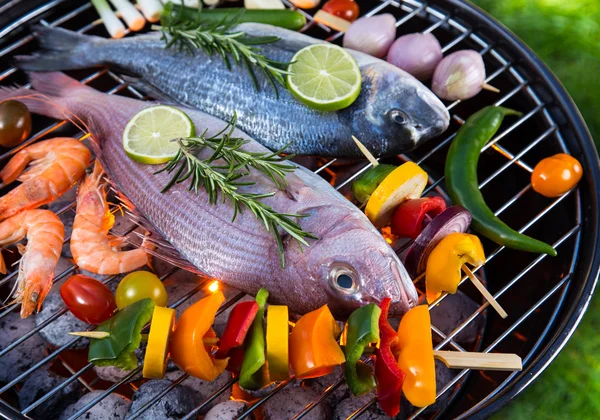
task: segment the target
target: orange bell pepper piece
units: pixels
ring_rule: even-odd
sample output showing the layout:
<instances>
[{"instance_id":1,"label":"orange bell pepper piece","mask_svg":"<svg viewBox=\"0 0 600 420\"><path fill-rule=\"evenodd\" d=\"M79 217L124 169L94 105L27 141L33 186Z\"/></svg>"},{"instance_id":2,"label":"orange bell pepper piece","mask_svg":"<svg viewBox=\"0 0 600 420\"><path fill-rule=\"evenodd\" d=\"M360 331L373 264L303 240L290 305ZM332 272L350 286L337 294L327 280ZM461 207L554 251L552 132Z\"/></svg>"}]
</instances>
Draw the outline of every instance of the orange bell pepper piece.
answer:
<instances>
[{"instance_id":1,"label":"orange bell pepper piece","mask_svg":"<svg viewBox=\"0 0 600 420\"><path fill-rule=\"evenodd\" d=\"M434 403L436 398L436 378L429 310L427 306L423 305L412 308L404 315L399 325L398 332L400 351L398 357L398 367L406 374L402 389L404 394L411 404L417 407L424 407Z\"/></svg>"},{"instance_id":2,"label":"orange bell pepper piece","mask_svg":"<svg viewBox=\"0 0 600 420\"><path fill-rule=\"evenodd\" d=\"M203 339L206 333L210 331L217 311L226 298L220 290L197 302L184 311L177 324L170 343L170 356L173 362L182 370L192 376L208 381L213 381L224 371L228 363L228 359L214 359L206 350Z\"/></svg>"},{"instance_id":3,"label":"orange bell pepper piece","mask_svg":"<svg viewBox=\"0 0 600 420\"><path fill-rule=\"evenodd\" d=\"M344 353L336 340L340 332L340 328L326 304L320 308L301 317L295 325L289 339L290 364L297 378L314 378L326 375L332 372L334 367L345 362Z\"/></svg>"}]
</instances>

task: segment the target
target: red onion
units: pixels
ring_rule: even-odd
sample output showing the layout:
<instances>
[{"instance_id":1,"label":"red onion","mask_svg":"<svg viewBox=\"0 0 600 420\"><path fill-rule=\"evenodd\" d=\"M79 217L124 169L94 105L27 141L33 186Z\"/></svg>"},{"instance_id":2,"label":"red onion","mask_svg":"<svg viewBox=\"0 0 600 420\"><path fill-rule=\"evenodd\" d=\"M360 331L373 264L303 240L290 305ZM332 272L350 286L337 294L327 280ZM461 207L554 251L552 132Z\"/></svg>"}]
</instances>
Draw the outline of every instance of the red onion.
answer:
<instances>
[{"instance_id":1,"label":"red onion","mask_svg":"<svg viewBox=\"0 0 600 420\"><path fill-rule=\"evenodd\" d=\"M467 231L471 222L471 215L468 210L460 206L452 206L443 211L428 224L410 247L407 252L404 263L406 269L411 276L415 277L425 271L426 267L427 259L435 247L443 238L452 233L463 233Z\"/></svg>"},{"instance_id":2,"label":"red onion","mask_svg":"<svg viewBox=\"0 0 600 420\"><path fill-rule=\"evenodd\" d=\"M479 93L482 89L486 75L484 63L480 54L473 50L461 50L453 53L444 58L435 69L432 82L432 91L440 98L453 101L468 99Z\"/></svg>"},{"instance_id":3,"label":"red onion","mask_svg":"<svg viewBox=\"0 0 600 420\"><path fill-rule=\"evenodd\" d=\"M360 18L353 23L344 35L343 46L349 48L380 58L385 56L396 35L396 21L392 14L382 14L376 16Z\"/></svg>"},{"instance_id":4,"label":"red onion","mask_svg":"<svg viewBox=\"0 0 600 420\"><path fill-rule=\"evenodd\" d=\"M409 73L419 80L428 80L432 75L436 67L443 57L440 44L433 34L429 34L414 33L402 36L395 41L388 52L387 61Z\"/></svg>"}]
</instances>

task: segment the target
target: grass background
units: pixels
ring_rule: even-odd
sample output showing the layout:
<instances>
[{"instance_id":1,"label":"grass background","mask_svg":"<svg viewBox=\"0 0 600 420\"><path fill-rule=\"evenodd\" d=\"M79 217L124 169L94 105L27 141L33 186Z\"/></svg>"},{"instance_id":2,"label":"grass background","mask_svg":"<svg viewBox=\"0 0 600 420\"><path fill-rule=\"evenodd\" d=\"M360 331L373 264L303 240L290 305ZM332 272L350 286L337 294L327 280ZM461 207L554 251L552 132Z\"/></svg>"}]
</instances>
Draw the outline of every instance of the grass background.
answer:
<instances>
[{"instance_id":1,"label":"grass background","mask_svg":"<svg viewBox=\"0 0 600 420\"><path fill-rule=\"evenodd\" d=\"M600 148L600 0L471 0L477 5L491 14L514 32L538 54L560 79L578 106L596 142L596 147ZM567 419L600 419L600 295L593 300L581 324L565 348L554 362L540 377L537 381L512 403L497 414L494 420Z\"/></svg>"}]
</instances>

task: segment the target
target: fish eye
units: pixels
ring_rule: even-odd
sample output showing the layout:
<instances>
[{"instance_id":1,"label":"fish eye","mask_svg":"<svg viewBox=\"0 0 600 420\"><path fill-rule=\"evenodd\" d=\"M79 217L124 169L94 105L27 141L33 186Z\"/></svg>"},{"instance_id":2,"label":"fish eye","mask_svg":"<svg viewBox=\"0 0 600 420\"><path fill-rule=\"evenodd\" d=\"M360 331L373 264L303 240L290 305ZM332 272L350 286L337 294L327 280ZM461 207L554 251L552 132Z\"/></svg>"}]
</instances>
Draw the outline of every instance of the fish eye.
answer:
<instances>
[{"instance_id":1,"label":"fish eye","mask_svg":"<svg viewBox=\"0 0 600 420\"><path fill-rule=\"evenodd\" d=\"M396 124L401 125L407 124L410 120L410 119L406 113L400 109L394 108L388 112L390 120Z\"/></svg>"},{"instance_id":2,"label":"fish eye","mask_svg":"<svg viewBox=\"0 0 600 420\"><path fill-rule=\"evenodd\" d=\"M359 290L359 278L358 274L351 266L345 265L334 266L329 274L331 286L336 290L345 294L356 294Z\"/></svg>"}]
</instances>

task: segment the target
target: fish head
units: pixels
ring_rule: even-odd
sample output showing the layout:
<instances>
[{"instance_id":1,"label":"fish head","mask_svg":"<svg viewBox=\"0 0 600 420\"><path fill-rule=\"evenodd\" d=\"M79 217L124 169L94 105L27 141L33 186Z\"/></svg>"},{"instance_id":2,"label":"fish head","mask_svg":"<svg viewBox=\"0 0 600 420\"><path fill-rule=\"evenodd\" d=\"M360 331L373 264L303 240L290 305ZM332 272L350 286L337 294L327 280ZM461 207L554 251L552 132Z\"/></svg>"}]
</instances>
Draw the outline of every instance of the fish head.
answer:
<instances>
[{"instance_id":1,"label":"fish head","mask_svg":"<svg viewBox=\"0 0 600 420\"><path fill-rule=\"evenodd\" d=\"M416 79L398 68L382 61L376 61L360 67L363 75L361 93L353 105L347 109L347 123L351 125L354 133L373 152L378 155L391 155L412 150L421 144L445 131L448 127L450 119L448 111L441 101L428 89Z\"/></svg>"}]
</instances>

